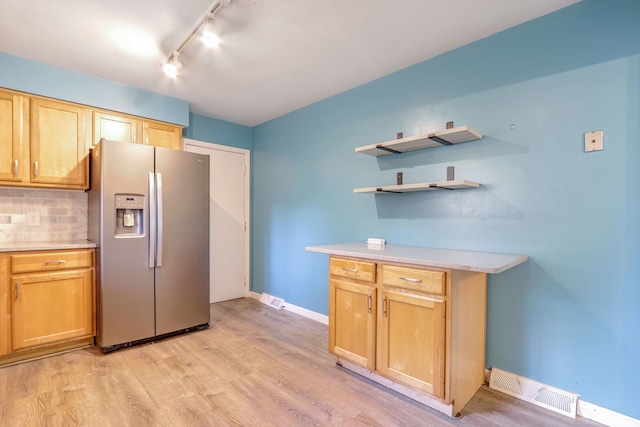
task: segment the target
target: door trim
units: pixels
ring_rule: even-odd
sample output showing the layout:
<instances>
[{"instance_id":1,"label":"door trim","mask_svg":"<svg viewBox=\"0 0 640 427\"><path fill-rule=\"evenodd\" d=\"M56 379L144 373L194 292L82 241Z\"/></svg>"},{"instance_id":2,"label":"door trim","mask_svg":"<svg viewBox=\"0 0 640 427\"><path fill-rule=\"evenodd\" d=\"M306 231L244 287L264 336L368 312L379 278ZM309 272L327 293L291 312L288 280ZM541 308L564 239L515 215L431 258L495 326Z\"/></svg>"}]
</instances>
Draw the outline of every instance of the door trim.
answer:
<instances>
[{"instance_id":1,"label":"door trim","mask_svg":"<svg viewBox=\"0 0 640 427\"><path fill-rule=\"evenodd\" d=\"M244 203L245 208L244 217L245 224L244 245L245 250L244 257L244 276L245 280L244 287L244 293L245 297L250 297L250 252L251 232L250 227L251 223L250 218L250 202L251 198L250 189L250 170L250 150L206 142L183 138L183 151L187 151L187 146L193 146L210 150L225 151L243 155L245 168L244 181L245 198Z\"/></svg>"}]
</instances>

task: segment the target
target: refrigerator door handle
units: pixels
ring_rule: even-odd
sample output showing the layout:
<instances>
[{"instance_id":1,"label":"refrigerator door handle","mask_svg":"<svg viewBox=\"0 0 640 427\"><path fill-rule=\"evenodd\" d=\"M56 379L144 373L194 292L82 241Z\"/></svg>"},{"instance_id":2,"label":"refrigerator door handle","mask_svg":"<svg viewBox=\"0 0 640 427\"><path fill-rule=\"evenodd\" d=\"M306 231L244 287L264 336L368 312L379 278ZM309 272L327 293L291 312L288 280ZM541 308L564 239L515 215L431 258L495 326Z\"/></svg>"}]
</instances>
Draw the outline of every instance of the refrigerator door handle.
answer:
<instances>
[{"instance_id":1,"label":"refrigerator door handle","mask_svg":"<svg viewBox=\"0 0 640 427\"><path fill-rule=\"evenodd\" d=\"M157 268L162 266L163 250L163 196L162 173L156 173L157 181L157 255L156 264Z\"/></svg>"},{"instance_id":2,"label":"refrigerator door handle","mask_svg":"<svg viewBox=\"0 0 640 427\"><path fill-rule=\"evenodd\" d=\"M156 228L156 201L155 178L155 173L149 173L148 181L149 183L149 220L148 231L149 253L148 268L154 268L155 264L155 260Z\"/></svg>"}]
</instances>

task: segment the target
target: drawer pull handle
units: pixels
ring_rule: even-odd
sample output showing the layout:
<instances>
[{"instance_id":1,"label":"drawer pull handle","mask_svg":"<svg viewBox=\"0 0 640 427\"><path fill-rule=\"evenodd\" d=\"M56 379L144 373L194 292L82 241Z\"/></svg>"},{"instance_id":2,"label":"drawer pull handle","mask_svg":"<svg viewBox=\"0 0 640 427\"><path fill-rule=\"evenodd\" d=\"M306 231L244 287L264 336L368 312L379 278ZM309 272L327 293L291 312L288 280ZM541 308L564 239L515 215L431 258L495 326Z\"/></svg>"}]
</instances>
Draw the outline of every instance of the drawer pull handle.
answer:
<instances>
[{"instance_id":1,"label":"drawer pull handle","mask_svg":"<svg viewBox=\"0 0 640 427\"><path fill-rule=\"evenodd\" d=\"M421 283L422 281L423 280L413 278L405 277L399 277L400 280L403 280L409 282L417 283Z\"/></svg>"},{"instance_id":2,"label":"drawer pull handle","mask_svg":"<svg viewBox=\"0 0 640 427\"><path fill-rule=\"evenodd\" d=\"M358 273L358 270L356 269L351 269L343 267L342 266L342 270L347 271L345 272Z\"/></svg>"},{"instance_id":3,"label":"drawer pull handle","mask_svg":"<svg viewBox=\"0 0 640 427\"><path fill-rule=\"evenodd\" d=\"M14 176L17 177L18 177L19 173L19 162L16 158L16 160L14 160Z\"/></svg>"},{"instance_id":4,"label":"drawer pull handle","mask_svg":"<svg viewBox=\"0 0 640 427\"><path fill-rule=\"evenodd\" d=\"M372 305L371 307L372 300L372 296L369 292L368 297L368 313L371 313L372 311Z\"/></svg>"},{"instance_id":5,"label":"drawer pull handle","mask_svg":"<svg viewBox=\"0 0 640 427\"><path fill-rule=\"evenodd\" d=\"M63 260L44 261L45 266L46 265L55 264L61 264L66 262L66 260L62 259Z\"/></svg>"},{"instance_id":6,"label":"drawer pull handle","mask_svg":"<svg viewBox=\"0 0 640 427\"><path fill-rule=\"evenodd\" d=\"M18 300L19 298L19 282L16 281L15 284L15 293L16 295L15 299Z\"/></svg>"},{"instance_id":7,"label":"drawer pull handle","mask_svg":"<svg viewBox=\"0 0 640 427\"><path fill-rule=\"evenodd\" d=\"M34 164L34 177L37 178L38 178L39 174L39 168L38 161L35 161Z\"/></svg>"}]
</instances>

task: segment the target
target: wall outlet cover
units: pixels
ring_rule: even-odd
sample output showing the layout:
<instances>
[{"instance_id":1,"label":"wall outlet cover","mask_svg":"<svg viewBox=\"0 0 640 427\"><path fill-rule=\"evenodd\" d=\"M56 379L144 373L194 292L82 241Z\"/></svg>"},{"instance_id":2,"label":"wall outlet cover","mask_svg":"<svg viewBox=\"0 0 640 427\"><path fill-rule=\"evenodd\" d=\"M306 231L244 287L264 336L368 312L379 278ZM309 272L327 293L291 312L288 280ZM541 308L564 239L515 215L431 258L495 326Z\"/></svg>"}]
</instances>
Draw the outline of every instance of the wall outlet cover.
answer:
<instances>
[{"instance_id":1,"label":"wall outlet cover","mask_svg":"<svg viewBox=\"0 0 640 427\"><path fill-rule=\"evenodd\" d=\"M38 212L28 212L26 215L27 226L31 226L35 227L40 225L40 213Z\"/></svg>"}]
</instances>

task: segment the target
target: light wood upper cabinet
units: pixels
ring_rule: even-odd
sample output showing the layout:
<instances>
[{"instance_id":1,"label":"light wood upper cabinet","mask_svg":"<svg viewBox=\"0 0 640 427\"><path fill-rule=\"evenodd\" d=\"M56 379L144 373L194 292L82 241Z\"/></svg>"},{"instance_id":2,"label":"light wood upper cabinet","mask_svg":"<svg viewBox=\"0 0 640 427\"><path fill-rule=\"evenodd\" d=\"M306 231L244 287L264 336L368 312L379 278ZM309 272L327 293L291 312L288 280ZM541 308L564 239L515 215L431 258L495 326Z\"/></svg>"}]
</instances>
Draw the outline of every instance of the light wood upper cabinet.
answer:
<instances>
[{"instance_id":1,"label":"light wood upper cabinet","mask_svg":"<svg viewBox=\"0 0 640 427\"><path fill-rule=\"evenodd\" d=\"M143 130L143 140L141 143L158 147L161 147L178 150L182 149L182 128L178 126L168 124L159 122L147 121L146 120L142 122Z\"/></svg>"},{"instance_id":2,"label":"light wood upper cabinet","mask_svg":"<svg viewBox=\"0 0 640 427\"><path fill-rule=\"evenodd\" d=\"M93 131L92 146L94 146L103 138L110 140L133 143L137 143L138 127L138 120L133 117L104 113L106 112L93 111Z\"/></svg>"},{"instance_id":3,"label":"light wood upper cabinet","mask_svg":"<svg viewBox=\"0 0 640 427\"><path fill-rule=\"evenodd\" d=\"M31 102L31 139L30 143L31 165L31 183L60 188L70 188L85 189L88 185L87 132L86 128L88 111L85 107L63 102L34 98Z\"/></svg>"},{"instance_id":4,"label":"light wood upper cabinet","mask_svg":"<svg viewBox=\"0 0 640 427\"><path fill-rule=\"evenodd\" d=\"M93 109L82 105L31 95L9 90L0 89L0 185L84 190L88 188L88 159L89 149L99 142L101 138L182 150L182 126L175 125L103 110Z\"/></svg>"},{"instance_id":5,"label":"light wood upper cabinet","mask_svg":"<svg viewBox=\"0 0 640 427\"><path fill-rule=\"evenodd\" d=\"M94 146L103 138L110 140L156 146L179 150L182 150L182 127L166 123L149 120L123 114L98 110L93 110L93 129L92 146Z\"/></svg>"},{"instance_id":6,"label":"light wood upper cabinet","mask_svg":"<svg viewBox=\"0 0 640 427\"><path fill-rule=\"evenodd\" d=\"M28 120L28 111L29 99L16 93L0 90L0 182L9 185L17 185L21 182L28 179L28 175L24 172L28 170Z\"/></svg>"}]
</instances>

